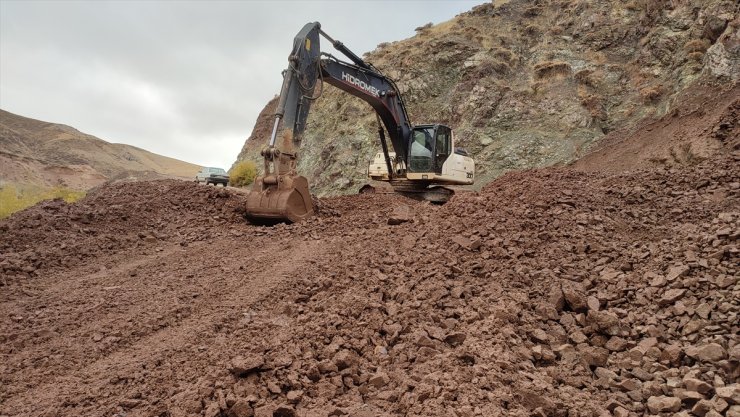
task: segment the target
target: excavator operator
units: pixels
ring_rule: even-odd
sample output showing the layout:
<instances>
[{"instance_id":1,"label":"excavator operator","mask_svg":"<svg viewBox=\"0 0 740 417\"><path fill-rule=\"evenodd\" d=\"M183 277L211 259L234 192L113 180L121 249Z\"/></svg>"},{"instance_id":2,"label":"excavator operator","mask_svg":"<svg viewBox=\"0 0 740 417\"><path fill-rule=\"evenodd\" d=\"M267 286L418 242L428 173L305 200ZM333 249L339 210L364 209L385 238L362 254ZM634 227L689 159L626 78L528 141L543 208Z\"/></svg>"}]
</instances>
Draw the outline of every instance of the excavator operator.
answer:
<instances>
[{"instance_id":1,"label":"excavator operator","mask_svg":"<svg viewBox=\"0 0 740 417\"><path fill-rule=\"evenodd\" d=\"M414 131L414 140L411 146L410 155L416 157L427 157L431 158L432 154L432 137L428 130L428 129L419 130Z\"/></svg>"}]
</instances>

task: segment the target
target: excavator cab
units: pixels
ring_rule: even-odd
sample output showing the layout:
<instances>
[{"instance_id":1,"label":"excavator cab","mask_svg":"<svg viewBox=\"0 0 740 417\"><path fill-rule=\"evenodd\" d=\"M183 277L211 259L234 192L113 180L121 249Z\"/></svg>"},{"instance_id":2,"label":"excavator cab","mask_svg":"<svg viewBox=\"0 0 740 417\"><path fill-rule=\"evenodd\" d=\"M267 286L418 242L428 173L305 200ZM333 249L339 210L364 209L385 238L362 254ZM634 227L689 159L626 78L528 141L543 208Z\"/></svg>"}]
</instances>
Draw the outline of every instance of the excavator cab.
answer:
<instances>
[{"instance_id":1,"label":"excavator cab","mask_svg":"<svg viewBox=\"0 0 740 417\"><path fill-rule=\"evenodd\" d=\"M409 159L408 170L412 173L435 173L441 175L443 166L450 154L452 134L450 128L444 125L421 125L414 127L411 137L411 144L409 148Z\"/></svg>"}]
</instances>

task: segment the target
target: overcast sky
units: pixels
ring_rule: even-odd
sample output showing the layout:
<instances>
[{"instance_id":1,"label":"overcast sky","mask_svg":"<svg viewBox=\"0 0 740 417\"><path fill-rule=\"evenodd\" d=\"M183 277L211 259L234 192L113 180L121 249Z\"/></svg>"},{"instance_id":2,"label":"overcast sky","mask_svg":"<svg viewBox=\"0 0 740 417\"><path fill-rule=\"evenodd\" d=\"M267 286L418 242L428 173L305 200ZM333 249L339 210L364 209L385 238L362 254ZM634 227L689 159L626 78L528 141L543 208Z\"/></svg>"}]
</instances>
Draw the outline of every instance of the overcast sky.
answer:
<instances>
[{"instance_id":1,"label":"overcast sky","mask_svg":"<svg viewBox=\"0 0 740 417\"><path fill-rule=\"evenodd\" d=\"M258 114L269 99L279 92L281 77L295 35L306 22L320 21L324 30L360 55L382 42L400 40L414 35L414 28L429 22L444 22L486 0L430 1L92 1L28 1L0 0L0 108L24 116L68 125L111 142L125 143L201 165L229 168L250 133ZM330 45L323 43L322 50L333 53Z\"/></svg>"}]
</instances>

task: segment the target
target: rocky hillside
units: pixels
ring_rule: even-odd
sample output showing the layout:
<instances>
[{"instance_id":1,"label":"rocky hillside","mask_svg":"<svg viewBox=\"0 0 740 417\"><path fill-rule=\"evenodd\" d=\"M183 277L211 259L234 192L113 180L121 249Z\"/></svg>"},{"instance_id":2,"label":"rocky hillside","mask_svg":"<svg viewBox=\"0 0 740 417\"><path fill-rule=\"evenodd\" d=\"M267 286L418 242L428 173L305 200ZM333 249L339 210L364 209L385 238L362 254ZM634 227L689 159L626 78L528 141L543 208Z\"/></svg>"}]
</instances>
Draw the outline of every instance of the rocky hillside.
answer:
<instances>
[{"instance_id":1,"label":"rocky hillside","mask_svg":"<svg viewBox=\"0 0 740 417\"><path fill-rule=\"evenodd\" d=\"M480 186L508 170L568 163L582 156L590 146L614 130L628 130L642 121L662 118L680 103L681 92L700 83L727 94L738 94L730 88L740 79L740 22L737 2L730 0L685 1L681 0L638 0L626 1L550 0L536 1L512 0L483 4L442 24L419 28L414 38L383 44L364 57L396 81L405 97L413 123L440 122L453 126L461 143L475 156ZM327 85L322 96L312 109L299 168L309 178L314 192L321 194L351 192L365 181L366 164L379 148L373 111L363 102ZM259 151L268 138L275 101L268 103L237 159L259 161Z\"/></svg>"},{"instance_id":2,"label":"rocky hillside","mask_svg":"<svg viewBox=\"0 0 740 417\"><path fill-rule=\"evenodd\" d=\"M193 177L200 167L196 165L156 154L128 145L110 143L65 125L51 123L23 117L0 109L0 180L4 182L50 186L63 186L75 189L87 189L110 179L133 177L140 178L149 178L163 176Z\"/></svg>"}]
</instances>

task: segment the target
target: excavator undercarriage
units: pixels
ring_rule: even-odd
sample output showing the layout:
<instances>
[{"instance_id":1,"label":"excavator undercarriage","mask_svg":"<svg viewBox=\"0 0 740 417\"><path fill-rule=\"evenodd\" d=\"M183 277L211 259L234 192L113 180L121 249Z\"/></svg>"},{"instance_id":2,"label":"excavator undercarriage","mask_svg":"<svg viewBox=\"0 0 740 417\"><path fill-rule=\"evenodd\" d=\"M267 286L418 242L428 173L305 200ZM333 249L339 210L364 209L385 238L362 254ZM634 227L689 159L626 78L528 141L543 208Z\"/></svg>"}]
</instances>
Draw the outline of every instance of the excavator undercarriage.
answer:
<instances>
[{"instance_id":1,"label":"excavator undercarriage","mask_svg":"<svg viewBox=\"0 0 740 417\"><path fill-rule=\"evenodd\" d=\"M395 179L388 182L373 181L362 186L359 191L360 194L389 194L393 193L400 194L412 199L424 201L428 201L435 204L443 204L449 201L452 196L463 190L458 187L449 186L433 185L411 181L404 179Z\"/></svg>"}]
</instances>

